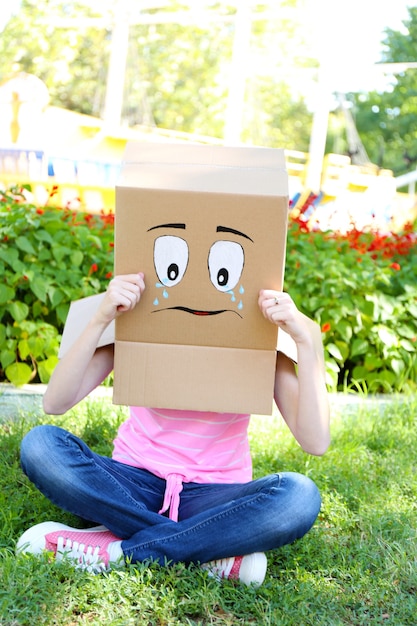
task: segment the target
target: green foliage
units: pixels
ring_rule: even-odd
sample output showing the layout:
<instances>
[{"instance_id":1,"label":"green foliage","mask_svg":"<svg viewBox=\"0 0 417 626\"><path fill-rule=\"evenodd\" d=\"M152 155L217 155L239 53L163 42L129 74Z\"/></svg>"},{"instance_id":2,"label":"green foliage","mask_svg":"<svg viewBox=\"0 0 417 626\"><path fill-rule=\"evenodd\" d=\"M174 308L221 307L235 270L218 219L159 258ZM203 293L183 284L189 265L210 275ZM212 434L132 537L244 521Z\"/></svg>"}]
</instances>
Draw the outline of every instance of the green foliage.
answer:
<instances>
[{"instance_id":1,"label":"green foliage","mask_svg":"<svg viewBox=\"0 0 417 626\"><path fill-rule=\"evenodd\" d=\"M123 98L123 123L132 126L139 124L215 137L223 137L230 86L241 75L231 67L235 28L233 19L236 12L236 3L215 2L205 3L209 17L197 19L192 2L171 0L155 8L145 6L141 11L128 11L130 23ZM118 6L123 11L123 5L115 0L103 0L99 3L71 0L64 3L59 0L21 0L20 7L4 28L0 41L0 82L19 72L31 73L44 81L49 91L50 104L98 117L103 115L113 27ZM308 57L305 29L300 28L301 12L294 11L284 19L279 11L269 12L267 18L258 16L269 6L260 4L253 7L253 22L250 52L251 61L243 61L247 75L247 82L244 124L244 140L250 143L276 146L307 151L312 117L304 102L305 88L294 93L289 86L292 81L288 68L312 65ZM167 14L167 19L149 23L153 13ZM285 7L295 7L300 0L286 0ZM180 19L188 11L189 21Z\"/></svg>"},{"instance_id":2,"label":"green foliage","mask_svg":"<svg viewBox=\"0 0 417 626\"><path fill-rule=\"evenodd\" d=\"M23 190L15 189L0 195L0 271L2 278L0 289L0 377L19 385L32 381L47 382L56 364L59 340L71 301L104 290L113 267L113 216L94 216L46 206L41 208L28 203L23 194Z\"/></svg>"},{"instance_id":3,"label":"green foliage","mask_svg":"<svg viewBox=\"0 0 417 626\"><path fill-rule=\"evenodd\" d=\"M53 562L47 557L14 556L16 539L29 527L43 521L54 520L77 527L87 526L86 522L60 510L49 502L23 474L19 465L19 445L25 433L37 423L53 423L79 435L99 453L110 454L116 429L127 414L125 407L114 407L109 400L88 399L63 416L27 416L0 425L0 578L2 582L0 597L0 624L18 626L71 626L75 624L94 626L291 626L381 625L400 626L415 624L415 597L417 586L417 544L415 540L415 523L417 488L415 465L417 401L415 397L403 397L382 403L356 398L353 405L333 404L333 445L324 457L312 457L303 453L279 417L253 417L249 433L256 477L283 470L303 472L314 480L322 493L322 511L312 530L301 540L268 553L268 569L264 584L256 590L228 581L217 582L196 566L180 564L169 567L143 563L97 576L74 569L68 564Z\"/></svg>"},{"instance_id":4,"label":"green foliage","mask_svg":"<svg viewBox=\"0 0 417 626\"><path fill-rule=\"evenodd\" d=\"M374 232L361 232L354 229L345 236L335 233L307 232L302 222L290 225L286 273L286 287L301 310L321 324L325 348L328 380L332 388L361 387L365 384L370 392L389 392L416 389L417 383L417 257L416 236L411 227L403 234L380 235Z\"/></svg>"},{"instance_id":5,"label":"green foliage","mask_svg":"<svg viewBox=\"0 0 417 626\"><path fill-rule=\"evenodd\" d=\"M415 168L417 161L417 140L414 121L417 113L417 75L416 68L399 71L392 80L392 85L382 92L351 94L349 97L352 102L356 125L371 161L384 168L392 169L397 176ZM385 50L382 61L386 63L400 63L415 62L415 53L417 42L417 7L408 7L409 17L404 22L404 27L400 32L387 28L384 42Z\"/></svg>"},{"instance_id":6,"label":"green foliage","mask_svg":"<svg viewBox=\"0 0 417 626\"><path fill-rule=\"evenodd\" d=\"M20 9L16 11L4 30L0 39L0 78L5 79L17 71L32 74L43 80L48 88L52 104L90 115L99 115L104 104L108 57L106 45L107 31L103 28L97 28L93 20L80 27L80 19L99 17L85 2L74 0L64 3L60 0L21 0ZM110 8L108 0L104 0L100 3L104 13Z\"/></svg>"}]
</instances>

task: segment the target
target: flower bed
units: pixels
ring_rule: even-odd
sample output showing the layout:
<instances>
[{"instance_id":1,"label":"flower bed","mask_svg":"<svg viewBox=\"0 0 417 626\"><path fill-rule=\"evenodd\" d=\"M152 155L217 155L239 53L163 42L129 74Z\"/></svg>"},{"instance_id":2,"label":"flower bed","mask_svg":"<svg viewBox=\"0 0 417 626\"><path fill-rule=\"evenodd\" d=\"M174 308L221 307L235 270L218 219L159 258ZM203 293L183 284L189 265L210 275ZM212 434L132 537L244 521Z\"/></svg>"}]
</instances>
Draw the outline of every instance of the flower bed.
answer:
<instances>
[{"instance_id":1,"label":"flower bed","mask_svg":"<svg viewBox=\"0 0 417 626\"><path fill-rule=\"evenodd\" d=\"M112 276L113 260L114 215L94 215L51 207L37 207L26 202L23 190L14 189L0 196L0 271L3 278L0 288L0 380L8 380L17 385L32 382L47 382L56 363L60 337L71 301L102 291Z\"/></svg>"},{"instance_id":2,"label":"flower bed","mask_svg":"<svg viewBox=\"0 0 417 626\"><path fill-rule=\"evenodd\" d=\"M352 229L344 235L333 232L311 232L302 214L296 218L290 219L285 284L298 306L321 325L325 347L329 388L365 388L372 392L403 391L416 388L417 378L416 340L417 334L417 268L416 235L411 224L401 233L384 233ZM31 382L47 382L56 363L60 337L71 301L103 291L112 275L113 257L114 215L94 215L46 206L38 207L27 202L22 190L13 189L0 195L0 268L3 278L0 288L0 379L19 384Z\"/></svg>"},{"instance_id":3,"label":"flower bed","mask_svg":"<svg viewBox=\"0 0 417 626\"><path fill-rule=\"evenodd\" d=\"M375 231L359 231L353 227L346 235L330 232L310 232L303 219L299 218L290 223L288 241L286 273L286 287L302 310L319 322L323 333L329 386L340 390L348 387L376 392L389 392L415 389L417 380L417 268L416 233L411 224L407 225L403 233L382 233Z\"/></svg>"}]
</instances>

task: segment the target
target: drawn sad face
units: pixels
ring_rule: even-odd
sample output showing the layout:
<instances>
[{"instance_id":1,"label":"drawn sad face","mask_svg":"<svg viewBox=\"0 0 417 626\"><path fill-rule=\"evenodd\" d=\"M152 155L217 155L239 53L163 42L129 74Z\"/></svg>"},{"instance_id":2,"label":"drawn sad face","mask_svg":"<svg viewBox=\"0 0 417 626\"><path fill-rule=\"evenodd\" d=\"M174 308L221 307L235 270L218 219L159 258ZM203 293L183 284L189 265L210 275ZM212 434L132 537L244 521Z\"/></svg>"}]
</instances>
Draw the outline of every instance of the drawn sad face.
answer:
<instances>
[{"instance_id":1,"label":"drawn sad face","mask_svg":"<svg viewBox=\"0 0 417 626\"><path fill-rule=\"evenodd\" d=\"M259 288L278 286L276 266L285 235L285 206L281 214L277 211L276 198L256 198L229 194L141 191L139 208L134 193L129 190L119 190L119 209L116 232L116 272L120 274L144 271L146 287L139 304L131 313L119 317L117 321L117 336L119 340L162 345L166 344L261 349L271 344L273 327L261 314L258 305Z\"/></svg>"},{"instance_id":2,"label":"drawn sad face","mask_svg":"<svg viewBox=\"0 0 417 626\"><path fill-rule=\"evenodd\" d=\"M245 288L242 280L245 264L245 246L253 244L253 240L246 234L236 229L220 225L216 226L211 236L206 232L196 236L187 237L187 225L183 223L169 223L152 226L148 232L156 236L153 246L153 261L157 279L155 283L156 294L153 300L154 312L173 310L196 316L214 316L232 312L242 318Z\"/></svg>"}]
</instances>

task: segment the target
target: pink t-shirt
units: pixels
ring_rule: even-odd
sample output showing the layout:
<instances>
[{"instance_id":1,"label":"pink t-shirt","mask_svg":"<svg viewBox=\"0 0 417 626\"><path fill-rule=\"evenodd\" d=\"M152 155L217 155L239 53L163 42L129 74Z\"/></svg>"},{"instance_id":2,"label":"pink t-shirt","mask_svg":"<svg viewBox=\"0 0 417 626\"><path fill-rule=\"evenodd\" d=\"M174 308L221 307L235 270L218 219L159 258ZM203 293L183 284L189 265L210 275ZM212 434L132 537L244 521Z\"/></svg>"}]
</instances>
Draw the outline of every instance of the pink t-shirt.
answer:
<instances>
[{"instance_id":1,"label":"pink t-shirt","mask_svg":"<svg viewBox=\"0 0 417 626\"><path fill-rule=\"evenodd\" d=\"M247 434L250 416L248 415L131 407L130 416L120 427L114 443L113 458L122 463L147 470L167 481L163 505L160 514L169 509L171 519L177 520L180 494L183 482L218 483L247 482L252 479L252 465Z\"/></svg>"}]
</instances>

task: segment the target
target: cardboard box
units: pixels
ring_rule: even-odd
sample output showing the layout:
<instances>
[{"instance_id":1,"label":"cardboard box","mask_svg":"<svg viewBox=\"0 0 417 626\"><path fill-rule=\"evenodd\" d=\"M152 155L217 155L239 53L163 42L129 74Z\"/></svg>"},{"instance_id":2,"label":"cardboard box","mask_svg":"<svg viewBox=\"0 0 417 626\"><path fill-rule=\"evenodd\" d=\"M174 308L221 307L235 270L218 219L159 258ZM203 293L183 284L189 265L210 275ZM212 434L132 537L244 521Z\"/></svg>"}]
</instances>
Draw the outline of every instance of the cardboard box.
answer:
<instances>
[{"instance_id":1,"label":"cardboard box","mask_svg":"<svg viewBox=\"0 0 417 626\"><path fill-rule=\"evenodd\" d=\"M132 143L127 146L120 178L116 188L115 252L115 274L145 272L146 289L136 309L116 319L115 336L114 403L167 408L267 414L272 413L277 334L277 327L265 320L256 304L260 288L282 289L286 241L288 205L288 185L283 151L263 148L210 146L189 144Z\"/></svg>"}]
</instances>

